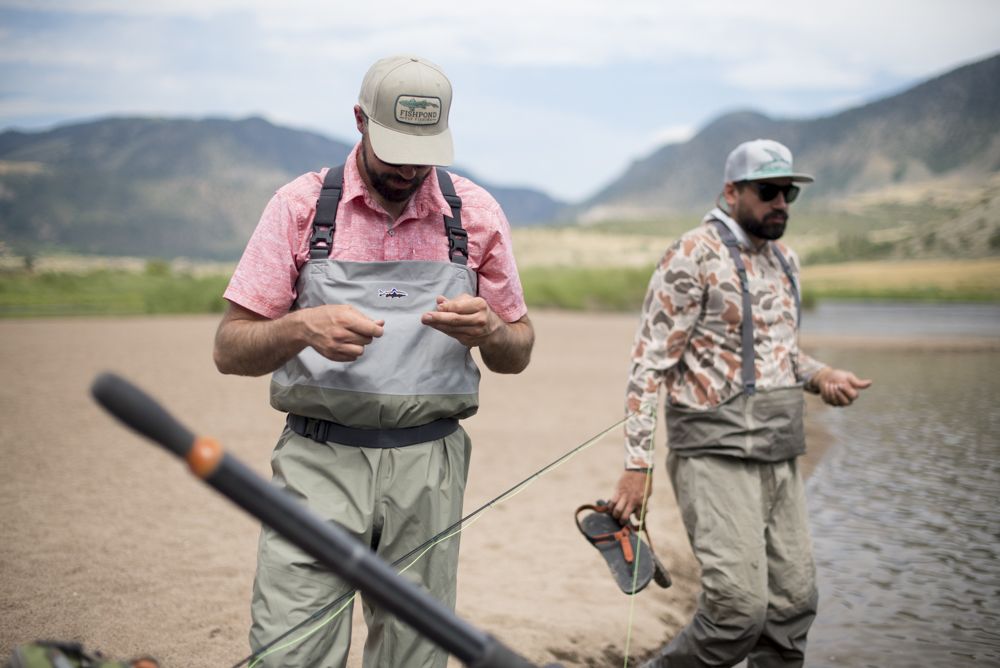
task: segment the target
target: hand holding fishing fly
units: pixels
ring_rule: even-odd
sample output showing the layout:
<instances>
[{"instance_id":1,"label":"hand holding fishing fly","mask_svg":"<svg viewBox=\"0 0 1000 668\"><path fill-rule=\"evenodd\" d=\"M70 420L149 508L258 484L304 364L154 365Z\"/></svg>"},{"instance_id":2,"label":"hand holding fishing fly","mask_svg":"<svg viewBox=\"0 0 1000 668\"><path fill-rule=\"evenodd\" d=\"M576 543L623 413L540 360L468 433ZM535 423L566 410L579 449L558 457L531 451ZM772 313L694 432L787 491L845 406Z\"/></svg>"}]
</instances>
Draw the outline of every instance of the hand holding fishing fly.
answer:
<instances>
[{"instance_id":1,"label":"hand holding fishing fly","mask_svg":"<svg viewBox=\"0 0 1000 668\"><path fill-rule=\"evenodd\" d=\"M326 358L342 362L353 361L362 354L365 346L383 333L384 320L373 320L349 305L327 305L296 310L276 319L271 319L231 302L216 332L214 358L218 369L223 373L257 376L273 372L309 345Z\"/></svg>"},{"instance_id":2,"label":"hand holding fishing fly","mask_svg":"<svg viewBox=\"0 0 1000 668\"><path fill-rule=\"evenodd\" d=\"M334 361L347 362L356 360L363 354L365 346L383 335L385 320L373 320L350 305L330 304L301 310L296 312L306 343L326 358Z\"/></svg>"},{"instance_id":3,"label":"hand holding fishing fly","mask_svg":"<svg viewBox=\"0 0 1000 668\"><path fill-rule=\"evenodd\" d=\"M466 294L461 294L453 299L437 296L437 310L423 314L422 323L454 338L468 347L479 347L483 361L490 370L499 373L518 373L528 366L534 341L534 329L526 314L514 322L506 322L494 311L484 299Z\"/></svg>"},{"instance_id":4,"label":"hand holding fishing fly","mask_svg":"<svg viewBox=\"0 0 1000 668\"><path fill-rule=\"evenodd\" d=\"M481 345L503 326L503 322L489 306L484 299L466 294L462 294L453 299L437 296L437 310L423 314L421 321L425 324L454 338L470 348Z\"/></svg>"}]
</instances>

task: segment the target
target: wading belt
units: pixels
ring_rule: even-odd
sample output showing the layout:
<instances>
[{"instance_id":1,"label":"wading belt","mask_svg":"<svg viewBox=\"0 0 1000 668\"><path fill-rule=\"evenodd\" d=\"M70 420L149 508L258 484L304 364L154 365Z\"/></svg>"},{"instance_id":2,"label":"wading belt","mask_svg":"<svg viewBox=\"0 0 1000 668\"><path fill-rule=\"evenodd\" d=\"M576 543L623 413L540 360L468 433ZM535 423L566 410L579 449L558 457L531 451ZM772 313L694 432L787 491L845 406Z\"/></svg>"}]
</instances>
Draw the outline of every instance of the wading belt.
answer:
<instances>
[{"instance_id":1,"label":"wading belt","mask_svg":"<svg viewBox=\"0 0 1000 668\"><path fill-rule=\"evenodd\" d=\"M444 418L422 425L407 428L385 429L365 429L349 427L330 421L289 414L286 420L288 427L297 434L321 443L331 442L344 445L367 448L395 448L438 440L455 432L459 425L458 418Z\"/></svg>"},{"instance_id":2,"label":"wading belt","mask_svg":"<svg viewBox=\"0 0 1000 668\"><path fill-rule=\"evenodd\" d=\"M312 225L312 235L310 239L310 259L324 259L329 257L333 244L333 238L336 227L336 216L343 189L344 166L328 169L317 203L316 211ZM462 226L461 217L461 199L457 195L449 174L444 169L436 169L440 189L451 210L451 216L443 216L445 229L448 240L450 261L457 264L467 265L468 257L468 235Z\"/></svg>"},{"instance_id":3,"label":"wading belt","mask_svg":"<svg viewBox=\"0 0 1000 668\"><path fill-rule=\"evenodd\" d=\"M717 229L735 264L740 281L742 297L741 345L742 355L741 374L744 394L751 395L756 392L754 357L754 341L751 298L747 271L740 253L740 243L734 234L724 222L717 220L711 221ZM797 325L801 320L801 305L799 292L789 264L786 259L775 244L768 242L790 283L797 311Z\"/></svg>"}]
</instances>

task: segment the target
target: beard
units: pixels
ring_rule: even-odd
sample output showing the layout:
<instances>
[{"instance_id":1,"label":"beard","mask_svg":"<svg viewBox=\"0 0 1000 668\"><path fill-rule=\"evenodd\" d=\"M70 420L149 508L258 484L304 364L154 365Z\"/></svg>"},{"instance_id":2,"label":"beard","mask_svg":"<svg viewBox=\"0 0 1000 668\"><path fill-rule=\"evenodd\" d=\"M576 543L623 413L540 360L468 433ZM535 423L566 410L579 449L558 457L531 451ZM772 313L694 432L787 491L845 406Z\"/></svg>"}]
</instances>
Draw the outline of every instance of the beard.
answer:
<instances>
[{"instance_id":1,"label":"beard","mask_svg":"<svg viewBox=\"0 0 1000 668\"><path fill-rule=\"evenodd\" d=\"M379 173L372 169L369 163L366 150L361 150L362 160L366 174L372 186L386 201L395 202L405 202L419 189L428 174L417 176L412 180L406 181L392 173ZM391 184L390 179L408 184L400 187Z\"/></svg>"},{"instance_id":2,"label":"beard","mask_svg":"<svg viewBox=\"0 0 1000 668\"><path fill-rule=\"evenodd\" d=\"M779 211L768 212L762 219L737 207L734 218L747 233L755 237L767 240L776 240L782 237L786 228L788 217L786 213Z\"/></svg>"}]
</instances>

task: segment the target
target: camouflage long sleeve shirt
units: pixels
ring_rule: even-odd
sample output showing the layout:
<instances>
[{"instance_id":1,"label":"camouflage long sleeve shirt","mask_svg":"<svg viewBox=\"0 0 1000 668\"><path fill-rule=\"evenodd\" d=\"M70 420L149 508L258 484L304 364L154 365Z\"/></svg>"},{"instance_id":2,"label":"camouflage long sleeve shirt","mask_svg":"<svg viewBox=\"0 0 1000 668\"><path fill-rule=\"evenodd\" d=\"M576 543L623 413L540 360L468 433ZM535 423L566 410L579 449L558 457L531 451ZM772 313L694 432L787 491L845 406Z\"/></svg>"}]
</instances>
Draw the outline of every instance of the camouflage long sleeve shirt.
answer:
<instances>
[{"instance_id":1,"label":"camouflage long sleeve shirt","mask_svg":"<svg viewBox=\"0 0 1000 668\"><path fill-rule=\"evenodd\" d=\"M660 387L665 386L669 403L701 411L718 405L742 391L741 368L742 293L735 264L711 220L722 220L742 242L741 254L747 269L752 303L756 384L759 389L784 387L806 382L824 366L801 351L798 344L798 316L792 287L770 243L759 250L751 249L744 231L718 208L706 215L702 225L686 233L670 246L652 274L643 307L641 320L635 336L626 397L626 469L644 469L652 466L653 439ZM783 244L777 243L798 281L799 263L797 256Z\"/></svg>"}]
</instances>

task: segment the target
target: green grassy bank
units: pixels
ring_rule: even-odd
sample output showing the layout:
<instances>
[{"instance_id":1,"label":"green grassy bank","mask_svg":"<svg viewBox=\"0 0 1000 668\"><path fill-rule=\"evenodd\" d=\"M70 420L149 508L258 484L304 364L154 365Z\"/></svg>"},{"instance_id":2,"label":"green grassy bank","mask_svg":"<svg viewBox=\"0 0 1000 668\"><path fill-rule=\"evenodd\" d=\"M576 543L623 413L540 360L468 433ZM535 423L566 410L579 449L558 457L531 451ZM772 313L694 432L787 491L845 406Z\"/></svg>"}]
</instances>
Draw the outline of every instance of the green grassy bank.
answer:
<instances>
[{"instance_id":1,"label":"green grassy bank","mask_svg":"<svg viewBox=\"0 0 1000 668\"><path fill-rule=\"evenodd\" d=\"M115 269L89 269L81 271L31 271L19 269L0 270L0 317L22 317L76 315L122 315L204 313L222 312L224 305L222 294L228 281L228 274L201 274L172 270L167 263L153 260L139 270ZM1000 259L979 260L941 260L892 262L888 261L806 266L803 272L804 303L808 307L823 299L989 302L1000 302ZM652 269L651 265L628 267L552 267L528 266L520 270L526 297L531 308L607 311L634 311L640 308Z\"/></svg>"},{"instance_id":2,"label":"green grassy bank","mask_svg":"<svg viewBox=\"0 0 1000 668\"><path fill-rule=\"evenodd\" d=\"M45 272L7 271L0 273L0 317L30 317L39 316L172 314L222 312L224 305L222 294L228 281L227 275L197 276L173 273L161 263L149 263L145 271L140 272L117 269L103 269L80 272Z\"/></svg>"}]
</instances>

